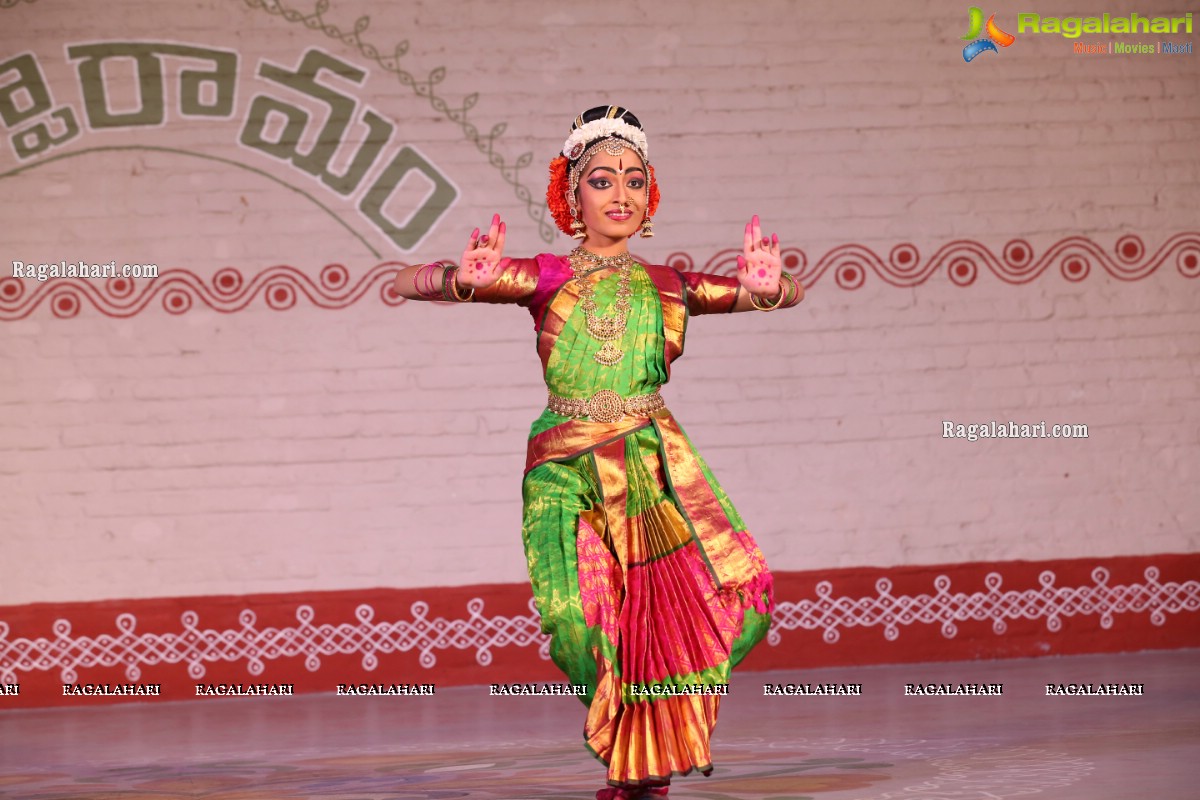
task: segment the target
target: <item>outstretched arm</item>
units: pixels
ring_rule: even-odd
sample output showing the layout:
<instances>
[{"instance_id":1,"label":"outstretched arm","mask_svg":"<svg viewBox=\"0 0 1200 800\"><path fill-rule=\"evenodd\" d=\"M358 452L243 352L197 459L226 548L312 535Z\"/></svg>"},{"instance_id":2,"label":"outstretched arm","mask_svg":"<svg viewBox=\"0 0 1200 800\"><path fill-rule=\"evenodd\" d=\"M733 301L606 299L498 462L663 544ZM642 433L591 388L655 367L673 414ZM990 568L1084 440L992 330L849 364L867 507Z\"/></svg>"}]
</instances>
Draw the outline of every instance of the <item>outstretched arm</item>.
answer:
<instances>
[{"instance_id":1,"label":"outstretched arm","mask_svg":"<svg viewBox=\"0 0 1200 800\"><path fill-rule=\"evenodd\" d=\"M691 272L682 273L687 285L687 298L689 313L693 315L739 312L754 310L772 310L794 306L804 298L804 288L792 276L782 271L778 237L774 235L769 239L762 236L759 220L757 216L746 226L742 254L738 256L737 277Z\"/></svg>"},{"instance_id":2,"label":"outstretched arm","mask_svg":"<svg viewBox=\"0 0 1200 800\"><path fill-rule=\"evenodd\" d=\"M483 289L495 283L512 259L501 257L507 228L496 213L488 233L481 236L478 227L473 232L460 260L461 267L445 266L438 263L406 267L399 271L394 282L394 290L403 297L420 300L470 300L476 288Z\"/></svg>"}]
</instances>

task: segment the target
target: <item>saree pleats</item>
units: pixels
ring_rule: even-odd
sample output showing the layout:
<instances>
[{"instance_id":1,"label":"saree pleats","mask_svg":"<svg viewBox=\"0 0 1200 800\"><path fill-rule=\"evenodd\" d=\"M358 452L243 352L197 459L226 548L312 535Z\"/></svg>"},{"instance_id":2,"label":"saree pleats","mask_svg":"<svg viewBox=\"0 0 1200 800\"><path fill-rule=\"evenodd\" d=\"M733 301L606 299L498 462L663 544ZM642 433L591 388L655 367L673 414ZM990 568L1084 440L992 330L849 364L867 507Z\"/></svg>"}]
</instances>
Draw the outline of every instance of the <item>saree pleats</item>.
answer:
<instances>
[{"instance_id":1,"label":"saree pleats","mask_svg":"<svg viewBox=\"0 0 1200 800\"><path fill-rule=\"evenodd\" d=\"M766 634L770 597L770 574L755 543L714 478L668 411L608 424L566 418L547 410L533 425L523 489L525 504L523 534L532 586L544 630L551 635L551 656L572 682L588 685L585 745L609 767L609 783L639 784L712 768L709 739L717 720L721 687L727 684L731 668ZM656 285L640 268L634 272L630 317L621 347L627 353L616 368L600 366L590 356L600 346L584 329L582 312L573 306L578 293L564 292L550 303L547 319L557 319L553 347L543 354L550 391L582 399L603 388L625 395L653 392L666 381L662 307ZM597 306L611 305L615 275L595 282Z\"/></svg>"}]
</instances>

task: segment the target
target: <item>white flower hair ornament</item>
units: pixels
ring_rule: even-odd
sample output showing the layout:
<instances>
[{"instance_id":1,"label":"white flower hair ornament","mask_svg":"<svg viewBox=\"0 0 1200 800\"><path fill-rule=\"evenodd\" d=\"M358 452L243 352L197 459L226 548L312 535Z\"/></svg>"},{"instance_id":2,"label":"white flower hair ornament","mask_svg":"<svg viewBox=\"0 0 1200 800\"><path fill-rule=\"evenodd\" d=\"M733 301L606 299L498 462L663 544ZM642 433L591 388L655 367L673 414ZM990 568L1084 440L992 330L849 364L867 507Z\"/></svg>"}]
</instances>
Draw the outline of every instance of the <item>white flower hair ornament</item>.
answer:
<instances>
[{"instance_id":1,"label":"white flower hair ornament","mask_svg":"<svg viewBox=\"0 0 1200 800\"><path fill-rule=\"evenodd\" d=\"M616 136L629 142L641 157L644 162L648 163L648 142L644 131L620 119L604 118L587 122L573 130L564 143L562 154L571 161L578 159L584 152L589 142L608 137Z\"/></svg>"}]
</instances>

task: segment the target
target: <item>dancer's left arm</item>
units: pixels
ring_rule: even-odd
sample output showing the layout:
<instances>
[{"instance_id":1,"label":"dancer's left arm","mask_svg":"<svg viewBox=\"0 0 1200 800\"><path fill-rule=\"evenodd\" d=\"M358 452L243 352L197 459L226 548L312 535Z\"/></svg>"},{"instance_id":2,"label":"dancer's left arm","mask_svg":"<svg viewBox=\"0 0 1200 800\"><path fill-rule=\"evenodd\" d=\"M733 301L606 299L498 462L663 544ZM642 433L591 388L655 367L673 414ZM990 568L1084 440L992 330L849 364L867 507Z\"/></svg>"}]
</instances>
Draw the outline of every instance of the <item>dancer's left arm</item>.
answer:
<instances>
[{"instance_id":1,"label":"dancer's left arm","mask_svg":"<svg viewBox=\"0 0 1200 800\"><path fill-rule=\"evenodd\" d=\"M408 266L399 270L394 281L394 291L402 297L418 300L447 300L451 297L489 303L512 303L528 305L537 286L539 277L537 260L531 259L514 259L503 256L506 233L506 224L495 213L488 232L481 234L480 228L474 228L458 266L435 262L419 266ZM453 280L453 292L447 295L449 280Z\"/></svg>"},{"instance_id":2,"label":"dancer's left arm","mask_svg":"<svg viewBox=\"0 0 1200 800\"><path fill-rule=\"evenodd\" d=\"M753 303L756 296L758 304L770 309L796 306L804 297L804 287L792 277L783 275L778 236L774 234L769 238L763 236L759 219L756 214L744 229L743 252L738 257L738 278L715 276L698 273L683 273L688 285L688 305L690 314L723 313L757 310Z\"/></svg>"}]
</instances>

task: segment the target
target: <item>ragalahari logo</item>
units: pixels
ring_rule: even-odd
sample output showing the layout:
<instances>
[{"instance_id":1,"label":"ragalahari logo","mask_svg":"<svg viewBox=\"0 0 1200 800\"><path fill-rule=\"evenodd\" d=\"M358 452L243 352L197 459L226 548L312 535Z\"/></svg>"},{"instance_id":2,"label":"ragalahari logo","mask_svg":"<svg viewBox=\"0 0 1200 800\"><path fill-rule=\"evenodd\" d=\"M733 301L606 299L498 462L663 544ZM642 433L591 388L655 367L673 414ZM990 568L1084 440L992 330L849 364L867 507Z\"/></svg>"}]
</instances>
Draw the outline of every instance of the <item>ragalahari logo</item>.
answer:
<instances>
[{"instance_id":1,"label":"ragalahari logo","mask_svg":"<svg viewBox=\"0 0 1200 800\"><path fill-rule=\"evenodd\" d=\"M962 40L973 40L963 48L963 58L968 63L981 53L987 51L998 52L997 45L1004 47L1010 46L1015 40L1014 36L1003 31L995 24L995 13L988 18L985 26L983 20L983 13L979 7L970 7L969 12L969 30ZM985 38L980 38L980 32L986 31Z\"/></svg>"}]
</instances>

